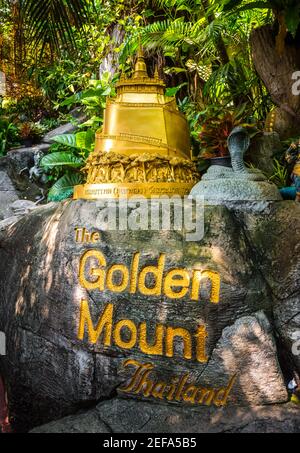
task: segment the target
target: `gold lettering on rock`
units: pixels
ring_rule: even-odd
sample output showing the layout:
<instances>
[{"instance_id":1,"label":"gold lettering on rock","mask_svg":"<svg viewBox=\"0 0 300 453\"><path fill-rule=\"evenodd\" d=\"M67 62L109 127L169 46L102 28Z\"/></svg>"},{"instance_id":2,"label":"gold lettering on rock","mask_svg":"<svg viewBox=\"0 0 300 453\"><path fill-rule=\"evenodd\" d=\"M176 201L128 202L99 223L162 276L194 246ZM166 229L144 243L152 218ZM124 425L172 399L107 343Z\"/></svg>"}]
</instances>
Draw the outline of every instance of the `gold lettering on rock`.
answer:
<instances>
[{"instance_id":1,"label":"gold lettering on rock","mask_svg":"<svg viewBox=\"0 0 300 453\"><path fill-rule=\"evenodd\" d=\"M183 344L183 350L182 357L187 360L191 360L193 356L193 349L195 358L198 362L205 363L209 359L206 355L206 342L207 334L205 326L199 327L194 335L193 335L185 329L180 327L167 327L161 324L157 325L155 331L155 338L151 345L147 341L147 326L145 322L138 326L131 320L124 319L114 323L114 308L113 304L106 304L95 329L92 319L88 303L86 300L82 300L80 308L80 317L78 333L78 339L83 340L86 330L91 344L97 343L100 339L101 335L104 334L103 346L111 346L113 342L118 348L129 350L136 347L143 353L149 355L156 355L170 357L174 357L174 342L177 337ZM124 331L129 332L129 339L124 339Z\"/></svg>"},{"instance_id":2,"label":"gold lettering on rock","mask_svg":"<svg viewBox=\"0 0 300 453\"><path fill-rule=\"evenodd\" d=\"M227 387L215 388L208 388L189 383L190 375L188 374L172 379L171 383L166 382L156 379L154 365L150 363L143 364L135 360L130 359L123 363L123 368L133 367L135 370L127 385L118 389L122 393L138 395L143 397L169 401L184 402L194 405L201 405L221 407L226 406L231 391L236 380L236 376L231 377Z\"/></svg>"},{"instance_id":3,"label":"gold lettering on rock","mask_svg":"<svg viewBox=\"0 0 300 453\"><path fill-rule=\"evenodd\" d=\"M105 257L101 251L92 249L87 251L81 256L79 268L79 280L82 287L91 290L103 291L107 289L112 292L117 293L128 292L132 294L140 293L146 296L159 296L164 295L171 299L181 299L189 293L191 301L199 301L201 298L201 289L203 282L209 283L210 289L210 302L214 304L218 304L220 299L220 276L216 271L192 269L190 272L186 269L174 269L169 271L165 271L166 257L164 253L160 255L156 266L147 266L139 270L140 258L141 253L134 253L130 269L124 264L114 264L109 267ZM154 285L149 286L149 276L154 277ZM115 277L118 273L121 277L119 283L116 283Z\"/></svg>"},{"instance_id":4,"label":"gold lettering on rock","mask_svg":"<svg viewBox=\"0 0 300 453\"><path fill-rule=\"evenodd\" d=\"M105 330L104 341L105 346L111 346L112 323L113 309L113 304L108 304L105 309L97 325L95 330L92 321L88 303L86 300L82 300L81 303L80 317L79 326L78 339L82 340L84 339L85 325L87 326L89 340L93 345L97 342L103 330Z\"/></svg>"},{"instance_id":5,"label":"gold lettering on rock","mask_svg":"<svg viewBox=\"0 0 300 453\"><path fill-rule=\"evenodd\" d=\"M124 349L132 349L135 345L137 341L137 329L135 325L132 321L128 320L122 320L117 323L114 330L114 339L116 346L117 346ZM126 327L130 332L130 340L126 341L122 340L121 332L124 327Z\"/></svg>"}]
</instances>

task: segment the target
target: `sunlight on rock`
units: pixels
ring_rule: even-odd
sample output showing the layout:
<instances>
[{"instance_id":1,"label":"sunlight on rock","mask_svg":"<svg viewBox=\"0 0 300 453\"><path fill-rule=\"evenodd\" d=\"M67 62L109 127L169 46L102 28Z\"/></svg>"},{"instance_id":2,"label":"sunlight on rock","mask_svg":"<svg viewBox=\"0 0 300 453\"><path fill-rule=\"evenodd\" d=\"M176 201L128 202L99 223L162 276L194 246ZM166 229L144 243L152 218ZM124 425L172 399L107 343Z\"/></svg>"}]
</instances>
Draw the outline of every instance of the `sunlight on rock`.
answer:
<instances>
[{"instance_id":1,"label":"sunlight on rock","mask_svg":"<svg viewBox=\"0 0 300 453\"><path fill-rule=\"evenodd\" d=\"M20 315L24 309L24 305L25 301L24 296L24 288L27 287L28 283L28 278L31 270L31 266L29 264L24 270L20 280L20 289L17 297L16 304L15 313L16 315Z\"/></svg>"}]
</instances>

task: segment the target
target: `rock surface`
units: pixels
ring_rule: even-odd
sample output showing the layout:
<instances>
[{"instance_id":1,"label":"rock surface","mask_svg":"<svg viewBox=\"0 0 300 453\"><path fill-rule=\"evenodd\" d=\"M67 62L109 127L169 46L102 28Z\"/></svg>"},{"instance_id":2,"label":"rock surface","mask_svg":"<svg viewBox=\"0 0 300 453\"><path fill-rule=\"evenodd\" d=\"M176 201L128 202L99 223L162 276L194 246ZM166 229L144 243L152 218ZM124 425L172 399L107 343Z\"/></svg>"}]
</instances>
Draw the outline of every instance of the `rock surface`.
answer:
<instances>
[{"instance_id":1,"label":"rock surface","mask_svg":"<svg viewBox=\"0 0 300 453\"><path fill-rule=\"evenodd\" d=\"M196 411L161 405L154 405L143 402L137 402L118 399L114 399L100 404L94 409L86 413L72 416L33 429L31 433L162 433L166 434L179 433L300 433L300 414L299 407L292 403L272 406L244 408L228 407L216 412L207 408L201 408Z\"/></svg>"},{"instance_id":2,"label":"rock surface","mask_svg":"<svg viewBox=\"0 0 300 453\"><path fill-rule=\"evenodd\" d=\"M48 152L50 145L48 144L40 144L29 148L24 148L12 149L5 158L6 160L7 173L12 181L14 186L20 195L20 199L27 199L32 201L36 201L41 198L42 191L40 186L37 181L30 179L30 171L35 165L36 156L39 160Z\"/></svg>"},{"instance_id":3,"label":"rock surface","mask_svg":"<svg viewBox=\"0 0 300 453\"><path fill-rule=\"evenodd\" d=\"M283 153L282 144L279 137L278 133L274 132L264 132L263 135L259 135L253 139L247 155L248 158L251 163L269 177L273 174L274 170L274 166L273 159L279 153Z\"/></svg>"},{"instance_id":4,"label":"rock surface","mask_svg":"<svg viewBox=\"0 0 300 453\"><path fill-rule=\"evenodd\" d=\"M71 123L66 123L68 124L64 124L49 132L43 137L42 142L48 144L53 144L53 138L59 135L70 134L74 133L76 131L77 127L77 126Z\"/></svg>"},{"instance_id":5,"label":"rock surface","mask_svg":"<svg viewBox=\"0 0 300 453\"><path fill-rule=\"evenodd\" d=\"M263 312L259 312L254 315L240 318L231 326L225 328L220 339L213 352L210 360L201 376L203 382L207 382L208 385L216 375L224 375L228 374L236 376L238 383L236 390L232 397L237 401L242 401L246 399L249 405L253 406L261 404L269 404L281 401L283 402L287 400L287 394L284 383L281 370L277 358L276 344L272 335L272 328L267 318Z\"/></svg>"},{"instance_id":6,"label":"rock surface","mask_svg":"<svg viewBox=\"0 0 300 453\"><path fill-rule=\"evenodd\" d=\"M124 390L132 378L133 368L123 366L129 360L153 366L149 379L169 384L187 375L185 400L171 401L172 413L181 405L189 413L201 412L204 407L190 399L193 385L200 391L224 388L235 378L228 400L228 410L232 405L247 406L286 402L287 398L286 385L280 368L286 368L285 379L289 379L298 364L293 359L288 365L279 363L274 334L280 346L279 357L291 356L291 344L285 337L285 329L277 330L280 316L276 306L279 299L282 305L288 307L299 292L298 254L294 252L298 237L290 233L291 224L299 232L299 206L295 203L277 202L264 214L231 211L222 206L207 207L205 211L205 237L199 242L187 242L183 234L175 231L107 231L99 226L99 217L103 208L96 202L75 201L40 207L5 230L0 231L0 330L4 330L7 336L8 356L0 362L0 368L8 387L10 411L16 430L23 430L73 413L80 408L120 395L124 396ZM192 302L188 295L179 300L171 300L163 294L157 297L143 295L84 289L78 279L79 258L89 249L101 250L109 266L120 263L130 267L134 253L141 252L141 266L156 265L160 254L166 254L165 272L178 268L196 268L212 269L221 275L220 304L210 303L210 288L204 284L200 302ZM193 334L201 324L207 327L207 364L197 361L193 342L192 359L184 358L182 344L176 342L172 357L144 354L137 343L128 350L116 345L113 340L104 347L102 337L93 345L85 335L82 341L78 339L81 299L87 299L94 327L108 304L113 304L113 329L119 321L127 319L136 325L146 322L150 344L158 324L185 329ZM79 226L101 233L98 244L75 243L73 230ZM147 400L147 407L158 408L162 398L144 394L135 388L127 397ZM220 408L211 405L209 409L218 416ZM295 300L295 310L299 310L299 300ZM133 421L126 414L125 420L128 424Z\"/></svg>"},{"instance_id":7,"label":"rock surface","mask_svg":"<svg viewBox=\"0 0 300 453\"><path fill-rule=\"evenodd\" d=\"M18 200L19 196L15 188L12 183L11 179L9 178L5 169L0 169L0 221L5 219L13 215L13 212L11 208L11 204Z\"/></svg>"},{"instance_id":8,"label":"rock surface","mask_svg":"<svg viewBox=\"0 0 300 453\"><path fill-rule=\"evenodd\" d=\"M15 216L19 216L27 214L33 210L37 208L37 205L33 202L29 200L16 200L15 202L10 205L12 211Z\"/></svg>"},{"instance_id":9,"label":"rock surface","mask_svg":"<svg viewBox=\"0 0 300 453\"><path fill-rule=\"evenodd\" d=\"M243 219L246 233L256 255L259 264L272 294L274 319L275 326L290 355L290 361L295 363L300 374L300 347L292 353L293 346L297 348L296 341L300 339L300 264L299 256L300 252L300 204L292 201L277 204L275 208L271 208L258 218L248 213ZM269 246L266 250L266 242Z\"/></svg>"},{"instance_id":10,"label":"rock surface","mask_svg":"<svg viewBox=\"0 0 300 453\"><path fill-rule=\"evenodd\" d=\"M85 113L79 108L74 108L70 113L70 114L73 118L74 121L69 123L64 124L54 129L49 132L43 137L42 142L48 144L53 144L53 138L59 135L70 134L74 133L78 128L78 125L83 123L84 122L88 119Z\"/></svg>"}]
</instances>

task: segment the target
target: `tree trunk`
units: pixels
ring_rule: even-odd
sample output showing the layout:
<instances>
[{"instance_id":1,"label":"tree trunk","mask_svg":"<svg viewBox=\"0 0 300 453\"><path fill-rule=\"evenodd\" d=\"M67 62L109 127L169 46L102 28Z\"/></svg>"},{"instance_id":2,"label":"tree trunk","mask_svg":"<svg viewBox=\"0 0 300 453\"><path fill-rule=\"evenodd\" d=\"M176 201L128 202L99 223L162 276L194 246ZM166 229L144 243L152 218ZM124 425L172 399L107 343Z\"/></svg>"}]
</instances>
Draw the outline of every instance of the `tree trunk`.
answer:
<instances>
[{"instance_id":1,"label":"tree trunk","mask_svg":"<svg viewBox=\"0 0 300 453\"><path fill-rule=\"evenodd\" d=\"M279 133L282 139L294 137L300 134L300 95L293 94L293 86L296 82L292 77L293 73L300 70L300 46L289 35L286 40L284 52L280 55L276 48L276 33L271 25L267 25L253 30L250 39L254 64L259 75L271 96L272 100L278 107L274 113L273 124L273 130Z\"/></svg>"}]
</instances>

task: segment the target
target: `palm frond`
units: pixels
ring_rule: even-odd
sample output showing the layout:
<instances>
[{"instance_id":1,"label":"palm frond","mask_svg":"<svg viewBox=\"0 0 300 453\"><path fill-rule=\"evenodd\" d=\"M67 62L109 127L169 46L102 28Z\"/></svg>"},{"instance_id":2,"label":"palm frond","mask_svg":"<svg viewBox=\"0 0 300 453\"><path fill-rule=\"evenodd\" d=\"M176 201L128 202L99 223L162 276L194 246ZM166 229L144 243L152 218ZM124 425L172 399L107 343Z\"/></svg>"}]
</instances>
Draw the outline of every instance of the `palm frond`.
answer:
<instances>
[{"instance_id":1,"label":"palm frond","mask_svg":"<svg viewBox=\"0 0 300 453\"><path fill-rule=\"evenodd\" d=\"M59 50L61 45L74 48L76 47L74 35L74 29L81 29L82 25L88 22L89 18L89 12L88 3L84 0L71 0L67 2L63 0L19 0L20 4L23 23L26 24L28 37L32 42L34 46L41 46L42 51L48 45L53 52Z\"/></svg>"}]
</instances>

